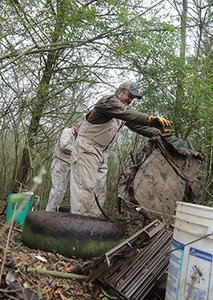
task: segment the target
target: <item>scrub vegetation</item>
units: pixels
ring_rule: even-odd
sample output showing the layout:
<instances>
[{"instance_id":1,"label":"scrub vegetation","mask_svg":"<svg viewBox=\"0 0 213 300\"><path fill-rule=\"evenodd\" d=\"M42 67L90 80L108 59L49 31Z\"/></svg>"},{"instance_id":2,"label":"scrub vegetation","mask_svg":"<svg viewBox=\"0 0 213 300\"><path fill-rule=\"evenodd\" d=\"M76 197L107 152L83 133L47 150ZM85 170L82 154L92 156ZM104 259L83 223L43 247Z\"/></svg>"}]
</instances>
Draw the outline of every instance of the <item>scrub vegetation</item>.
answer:
<instances>
[{"instance_id":1,"label":"scrub vegetation","mask_svg":"<svg viewBox=\"0 0 213 300\"><path fill-rule=\"evenodd\" d=\"M38 192L40 199L39 209L45 207L50 185L49 169L54 145L61 130L79 120L104 93L111 93L123 80L130 79L137 81L143 97L141 101L134 102L139 111L162 115L173 121L175 135L190 142L198 149L202 149L208 157L204 201L212 202L212 131L213 125L212 112L213 108L212 73L212 1L189 2L185 0L181 2L157 1L152 2L146 1L85 1L53 0L31 1L5 0L0 3L1 17L0 93L1 116L0 121L0 175L1 183L0 190L2 198L19 185L28 190L41 165L45 167L47 174ZM111 154L109 178L108 182L109 190L113 192L117 175L129 162L130 152L136 151L146 141L142 138L124 130Z\"/></svg>"},{"instance_id":2,"label":"scrub vegetation","mask_svg":"<svg viewBox=\"0 0 213 300\"><path fill-rule=\"evenodd\" d=\"M104 94L113 92L124 80L133 80L137 83L143 99L132 104L142 112L161 115L174 122L174 135L188 141L197 149L205 152L207 165L204 192L200 201L204 205L213 206L213 117L213 46L212 27L213 5L211 0L190 1L186 0L177 1L109 0L2 0L0 4L0 123L0 210L5 206L8 193L19 188L29 191L34 183L39 184L35 192L38 200L32 205L38 210L45 208L50 188L50 167L54 145L63 128L71 126L84 115L99 98ZM123 129L110 154L108 183L108 198L105 209L113 215L116 203L116 185L119 174L128 166L132 164L131 157L146 144L146 139ZM34 182L42 168L46 174L40 182ZM38 299L42 299L43 286L37 286ZM20 257L15 256L11 249L7 249L19 264ZM86 291L93 289L93 294L100 295L91 285ZM20 245L11 242L12 247L20 249ZM62 297L61 290L57 289L60 299L68 299ZM91 299L79 296L74 299ZM69 192L65 200L69 201Z\"/></svg>"}]
</instances>

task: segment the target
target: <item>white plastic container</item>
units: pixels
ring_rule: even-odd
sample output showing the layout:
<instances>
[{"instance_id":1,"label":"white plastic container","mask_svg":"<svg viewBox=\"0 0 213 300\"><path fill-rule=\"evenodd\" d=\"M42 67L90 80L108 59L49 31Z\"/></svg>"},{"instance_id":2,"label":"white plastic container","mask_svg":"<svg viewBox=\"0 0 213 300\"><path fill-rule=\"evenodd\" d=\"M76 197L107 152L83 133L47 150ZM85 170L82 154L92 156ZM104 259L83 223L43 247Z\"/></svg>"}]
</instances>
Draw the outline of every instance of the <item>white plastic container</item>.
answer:
<instances>
[{"instance_id":1,"label":"white plastic container","mask_svg":"<svg viewBox=\"0 0 213 300\"><path fill-rule=\"evenodd\" d=\"M175 220L173 238L172 249L170 255L170 261L167 282L165 300L213 300L213 221L213 208L204 206L181 202L177 202L177 206Z\"/></svg>"}]
</instances>

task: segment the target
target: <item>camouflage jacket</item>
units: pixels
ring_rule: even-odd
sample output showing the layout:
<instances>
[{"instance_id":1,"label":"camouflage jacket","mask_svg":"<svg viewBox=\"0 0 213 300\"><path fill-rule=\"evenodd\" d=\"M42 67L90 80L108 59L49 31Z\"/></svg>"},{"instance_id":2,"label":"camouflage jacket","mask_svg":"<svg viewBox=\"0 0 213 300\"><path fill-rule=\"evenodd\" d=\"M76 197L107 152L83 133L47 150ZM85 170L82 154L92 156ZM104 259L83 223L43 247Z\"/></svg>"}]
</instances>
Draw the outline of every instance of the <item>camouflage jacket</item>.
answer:
<instances>
[{"instance_id":1,"label":"camouflage jacket","mask_svg":"<svg viewBox=\"0 0 213 300\"><path fill-rule=\"evenodd\" d=\"M114 93L114 95L106 96L102 98L96 103L94 107L88 115L87 117L87 121L92 124L103 124L108 122L114 118L119 119L124 121L125 125L131 130L139 134L147 137L151 137L161 132L156 128L151 127L147 126L147 122L148 114L142 113L130 107L124 105L118 98Z\"/></svg>"}]
</instances>

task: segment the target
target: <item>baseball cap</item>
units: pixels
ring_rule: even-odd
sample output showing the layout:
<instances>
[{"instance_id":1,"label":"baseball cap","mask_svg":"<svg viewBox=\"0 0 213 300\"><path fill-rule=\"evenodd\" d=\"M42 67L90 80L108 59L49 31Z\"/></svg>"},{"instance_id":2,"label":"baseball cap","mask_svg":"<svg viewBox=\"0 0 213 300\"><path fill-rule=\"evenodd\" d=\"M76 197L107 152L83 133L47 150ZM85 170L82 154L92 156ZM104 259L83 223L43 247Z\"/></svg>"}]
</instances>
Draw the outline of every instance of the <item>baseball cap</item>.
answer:
<instances>
[{"instance_id":1,"label":"baseball cap","mask_svg":"<svg viewBox=\"0 0 213 300\"><path fill-rule=\"evenodd\" d=\"M130 94L139 99L143 98L141 97L143 96L139 95L138 89L136 84L134 82L128 81L126 81L122 83L119 87L120 88L127 90Z\"/></svg>"}]
</instances>

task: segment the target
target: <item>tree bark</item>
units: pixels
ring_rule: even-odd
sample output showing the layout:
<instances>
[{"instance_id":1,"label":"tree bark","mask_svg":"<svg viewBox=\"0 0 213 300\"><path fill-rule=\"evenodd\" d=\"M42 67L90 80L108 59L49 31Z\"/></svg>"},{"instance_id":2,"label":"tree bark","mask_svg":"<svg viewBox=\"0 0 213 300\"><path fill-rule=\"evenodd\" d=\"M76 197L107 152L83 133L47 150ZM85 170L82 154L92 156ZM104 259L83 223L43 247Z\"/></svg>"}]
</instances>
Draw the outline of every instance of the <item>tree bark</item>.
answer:
<instances>
[{"instance_id":1,"label":"tree bark","mask_svg":"<svg viewBox=\"0 0 213 300\"><path fill-rule=\"evenodd\" d=\"M187 15L187 11L188 5L187 0L183 0L182 4L181 23L181 35L180 56L180 60L177 77L176 102L175 100L174 107L174 115L176 116L180 116L183 108L184 98L184 85L185 75L184 71L186 55L186 35ZM176 136L182 136L183 132L183 125L180 119L176 119L175 122L175 132Z\"/></svg>"},{"instance_id":2,"label":"tree bark","mask_svg":"<svg viewBox=\"0 0 213 300\"><path fill-rule=\"evenodd\" d=\"M35 142L40 125L40 121L42 117L44 108L46 103L46 99L48 98L48 89L49 83L53 74L53 69L58 57L57 53L49 53L47 58L47 62L44 71L43 76L39 85L37 96L34 107L32 111L31 119L27 135L27 140L24 147L16 178L15 187L16 190L20 182L21 183L24 184L27 178L29 171L31 167L31 157L34 147Z\"/></svg>"},{"instance_id":3,"label":"tree bark","mask_svg":"<svg viewBox=\"0 0 213 300\"><path fill-rule=\"evenodd\" d=\"M59 49L54 51L49 51L47 57L43 73L43 75L38 87L37 95L34 99L35 103L32 110L30 124L28 130L24 149L23 150L20 162L17 173L16 180L14 184L13 190L17 190L17 189L20 184L24 185L27 179L29 171L31 168L31 160L33 156L33 152L35 143L39 129L40 125L40 121L43 115L43 112L48 98L49 90L49 84L52 77L54 73L54 67L58 59L60 54ZM64 30L63 19L63 0L58 0L57 6L58 14L57 21L54 29L52 41L51 43L53 44L57 43L62 35Z\"/></svg>"}]
</instances>

